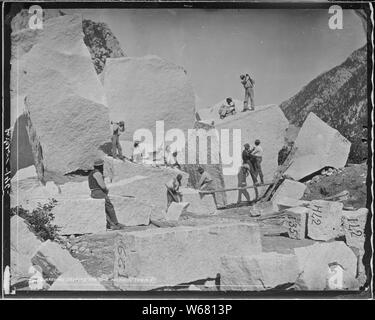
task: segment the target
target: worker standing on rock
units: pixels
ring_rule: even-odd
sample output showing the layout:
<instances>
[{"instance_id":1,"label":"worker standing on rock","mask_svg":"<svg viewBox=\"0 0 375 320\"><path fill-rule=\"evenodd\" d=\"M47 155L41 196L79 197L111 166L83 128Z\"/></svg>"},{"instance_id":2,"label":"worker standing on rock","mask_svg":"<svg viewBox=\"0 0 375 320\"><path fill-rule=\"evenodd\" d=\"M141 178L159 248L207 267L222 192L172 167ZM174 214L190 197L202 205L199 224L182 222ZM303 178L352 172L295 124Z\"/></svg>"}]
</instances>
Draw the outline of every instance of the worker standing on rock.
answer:
<instances>
[{"instance_id":1,"label":"worker standing on rock","mask_svg":"<svg viewBox=\"0 0 375 320\"><path fill-rule=\"evenodd\" d=\"M238 186L239 188L246 187L247 185L247 176L248 176L250 172L250 168L248 164L246 163L241 166L237 175L238 181ZM238 190L238 197L237 204L240 204L242 199L241 200L242 194L243 194L248 202L250 202L250 196L247 190L248 189L242 189Z\"/></svg>"},{"instance_id":2,"label":"worker standing on rock","mask_svg":"<svg viewBox=\"0 0 375 320\"><path fill-rule=\"evenodd\" d=\"M242 75L240 76L241 82L245 90L244 106L242 111L249 111L254 110L254 88L255 82L247 73L245 77L245 75ZM248 105L250 99L250 107L249 109Z\"/></svg>"},{"instance_id":3,"label":"worker standing on rock","mask_svg":"<svg viewBox=\"0 0 375 320\"><path fill-rule=\"evenodd\" d=\"M167 210L172 202L181 202L182 200L182 196L180 192L179 191L180 185L181 187L182 175L180 174L178 174L175 178L171 179L167 184L166 182L167 194Z\"/></svg>"},{"instance_id":4,"label":"worker standing on rock","mask_svg":"<svg viewBox=\"0 0 375 320\"><path fill-rule=\"evenodd\" d=\"M122 148L119 139L120 134L125 131L125 128L124 121L121 121L117 123L110 122L113 124L112 131L112 154L113 158L119 158L123 161L124 157L122 154ZM117 156L117 152L118 150L118 154Z\"/></svg>"},{"instance_id":5,"label":"worker standing on rock","mask_svg":"<svg viewBox=\"0 0 375 320\"><path fill-rule=\"evenodd\" d=\"M255 165L256 177L259 175L261 182L261 184L264 184L263 174L261 166L262 158L263 154L263 150L261 146L260 145L260 140L258 139L256 139L254 143L255 143L255 147L253 149L251 153L251 155L255 157Z\"/></svg>"},{"instance_id":6,"label":"worker standing on rock","mask_svg":"<svg viewBox=\"0 0 375 320\"><path fill-rule=\"evenodd\" d=\"M94 163L94 170L91 171L88 177L88 181L89 187L91 191L91 197L95 199L105 199L105 208L107 224L106 223L107 229L116 230L122 229L125 226L118 222L114 208L114 207L108 195L109 191L105 184L103 175L104 165L104 160L96 160Z\"/></svg>"}]
</instances>

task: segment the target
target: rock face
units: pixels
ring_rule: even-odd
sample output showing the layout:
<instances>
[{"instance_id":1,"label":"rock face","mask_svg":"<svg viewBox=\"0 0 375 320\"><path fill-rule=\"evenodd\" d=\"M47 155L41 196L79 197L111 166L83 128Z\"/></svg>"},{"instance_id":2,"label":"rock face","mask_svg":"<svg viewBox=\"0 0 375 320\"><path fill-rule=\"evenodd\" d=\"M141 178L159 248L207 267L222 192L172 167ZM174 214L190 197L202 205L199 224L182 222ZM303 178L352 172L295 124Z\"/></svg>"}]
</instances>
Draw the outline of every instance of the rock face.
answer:
<instances>
[{"instance_id":1,"label":"rock face","mask_svg":"<svg viewBox=\"0 0 375 320\"><path fill-rule=\"evenodd\" d=\"M343 270L336 275L338 282L337 289L357 289L355 279L357 267L357 258L351 249L344 244L346 243L339 241L326 243L319 243L306 247L295 248L294 250L298 260L300 273L297 283L300 289L305 290L324 290L329 288L329 283L334 281L330 269L331 268L337 265L341 266Z\"/></svg>"},{"instance_id":2,"label":"rock face","mask_svg":"<svg viewBox=\"0 0 375 320\"><path fill-rule=\"evenodd\" d=\"M313 113L310 113L306 119L301 129L295 142L297 149L292 163L285 173L285 175L291 177L296 180L299 180L325 167L329 167L340 168L345 166L350 149L350 142L337 131L329 126Z\"/></svg>"},{"instance_id":3,"label":"rock face","mask_svg":"<svg viewBox=\"0 0 375 320\"><path fill-rule=\"evenodd\" d=\"M220 268L220 256L228 254L239 255L249 255L261 253L260 231L257 225L241 223L233 223L195 227L177 227L172 229L155 229L144 231L138 231L126 233L119 233L115 248L115 259L114 284L123 290L149 290L160 287L169 286L192 282L200 279L215 278Z\"/></svg>"},{"instance_id":4,"label":"rock face","mask_svg":"<svg viewBox=\"0 0 375 320\"><path fill-rule=\"evenodd\" d=\"M201 166L205 171L209 173L213 180L213 185L211 186L215 189L225 189L224 179L220 151L220 137L218 132L213 125L202 122L196 121L194 126L194 130L191 130L188 135L188 141L186 145L185 160L185 164L181 168L189 174L189 185L194 188L198 188L198 184L200 179L200 175L197 170ZM219 192L215 194L218 206L225 206L227 202L225 192Z\"/></svg>"},{"instance_id":5,"label":"rock face","mask_svg":"<svg viewBox=\"0 0 375 320\"><path fill-rule=\"evenodd\" d=\"M121 135L121 139L133 140L133 134L135 130L144 128L150 130L155 138L155 131L156 121L164 120L164 131L175 128L183 130L192 128L194 121L194 112L195 104L194 94L191 83L183 68L163 60L155 56L148 56L140 58L125 58L107 59L106 65L103 76L104 86L110 112L110 119L114 121L125 120L125 133Z\"/></svg>"},{"instance_id":6,"label":"rock face","mask_svg":"<svg viewBox=\"0 0 375 320\"><path fill-rule=\"evenodd\" d=\"M124 57L125 55L117 39L113 34L109 28L105 23L96 22L89 20L83 20L82 24L84 35L84 42L89 50L91 55L91 58L94 64L96 72L99 74L103 71L105 64L107 58L115 58Z\"/></svg>"},{"instance_id":7,"label":"rock face","mask_svg":"<svg viewBox=\"0 0 375 320\"><path fill-rule=\"evenodd\" d=\"M368 106L367 97L367 53L366 46L355 51L340 65L319 76L313 80L294 96L280 105L290 122L300 127L310 112L313 112L326 123L337 130L352 143L351 153L348 158L352 161L361 162L367 157L367 145L363 143L361 139L366 135L363 125L367 125L367 110Z\"/></svg>"},{"instance_id":8,"label":"rock face","mask_svg":"<svg viewBox=\"0 0 375 320\"><path fill-rule=\"evenodd\" d=\"M63 235L77 234L98 233L106 231L106 220L104 203L104 199L94 199L87 197L88 198L76 199L72 198L68 199L59 199L56 205L52 210L55 218L54 220L54 224L60 227L59 233Z\"/></svg>"},{"instance_id":9,"label":"rock face","mask_svg":"<svg viewBox=\"0 0 375 320\"><path fill-rule=\"evenodd\" d=\"M179 202L181 203L172 202L168 209L166 213L166 220L169 221L178 221L178 220L182 213L184 213L190 204L187 202Z\"/></svg>"},{"instance_id":10,"label":"rock face","mask_svg":"<svg viewBox=\"0 0 375 320\"><path fill-rule=\"evenodd\" d=\"M42 269L44 277L52 281L58 278L62 274L72 269L76 270L82 268L83 270L83 267L79 261L71 256L68 250L62 249L59 244L48 240L39 246L37 251L34 255L31 260L33 264L38 266Z\"/></svg>"},{"instance_id":11,"label":"rock face","mask_svg":"<svg viewBox=\"0 0 375 320\"><path fill-rule=\"evenodd\" d=\"M306 185L302 183L288 179L285 179L282 183L277 189L273 196L272 197L271 201L277 206L278 199L280 199L284 197L290 198L298 200L302 198L306 189Z\"/></svg>"},{"instance_id":12,"label":"rock face","mask_svg":"<svg viewBox=\"0 0 375 320\"><path fill-rule=\"evenodd\" d=\"M341 231L341 224L343 203L339 202L320 200L313 200L309 205L309 212L307 226L308 234L309 238L316 240L321 240L325 241L336 238L340 235Z\"/></svg>"},{"instance_id":13,"label":"rock face","mask_svg":"<svg viewBox=\"0 0 375 320\"><path fill-rule=\"evenodd\" d=\"M82 22L79 16L63 16L47 20L44 24L43 30L39 33L37 41L30 50L12 64L12 68L18 70L19 89L17 93L18 98L25 97L24 101L26 110L27 128L38 176L43 179L47 172L63 174L81 169L85 170L90 169L95 158L101 156L101 152L97 149L110 138L110 128L104 93L91 62L90 56L82 38ZM22 30L18 32L30 32Z\"/></svg>"},{"instance_id":14,"label":"rock face","mask_svg":"<svg viewBox=\"0 0 375 320\"><path fill-rule=\"evenodd\" d=\"M288 126L288 122L280 108L274 105L267 106L256 106L255 111L242 113L215 122L215 126L221 136L221 157L223 165L223 170L225 186L227 188L237 187L237 174L242 161L241 155L245 142L253 146L255 139L260 139L264 153L262 163L262 169L265 182L268 182L272 180L274 173L278 166L277 160L278 154L284 143L284 137L285 131ZM227 199L228 203L233 203L237 201L237 192L227 192ZM253 191L248 190L253 199L255 196ZM248 178L248 184L252 184L251 178ZM239 130L240 136L236 134L235 129ZM228 134L228 138L224 138L224 134ZM227 128L227 132L222 130Z\"/></svg>"},{"instance_id":15,"label":"rock face","mask_svg":"<svg viewBox=\"0 0 375 320\"><path fill-rule=\"evenodd\" d=\"M150 219L152 211L152 208L148 205L140 201L130 198L119 197L110 195L111 201L113 204L116 211L116 215L119 222L127 226L147 225L150 223Z\"/></svg>"},{"instance_id":16,"label":"rock face","mask_svg":"<svg viewBox=\"0 0 375 320\"><path fill-rule=\"evenodd\" d=\"M281 285L292 284L295 282L298 276L299 272L297 257L293 254L281 254L274 252L269 252L256 255L248 256L223 256L221 259L220 282L220 290L229 291L255 291L271 289Z\"/></svg>"}]
</instances>

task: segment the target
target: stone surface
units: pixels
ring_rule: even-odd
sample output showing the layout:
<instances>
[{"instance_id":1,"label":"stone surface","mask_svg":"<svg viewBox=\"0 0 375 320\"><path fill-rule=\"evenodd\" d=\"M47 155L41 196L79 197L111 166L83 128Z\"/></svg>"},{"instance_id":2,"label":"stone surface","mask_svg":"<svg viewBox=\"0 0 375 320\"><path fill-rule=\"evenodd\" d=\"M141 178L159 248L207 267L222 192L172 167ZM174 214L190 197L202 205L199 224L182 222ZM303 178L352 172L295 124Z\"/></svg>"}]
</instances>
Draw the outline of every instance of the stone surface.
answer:
<instances>
[{"instance_id":1,"label":"stone surface","mask_svg":"<svg viewBox=\"0 0 375 320\"><path fill-rule=\"evenodd\" d=\"M263 217L271 215L277 212L277 210L274 210L273 204L271 201L268 201L264 202L258 202L251 206L250 207L250 215L253 216L261 216Z\"/></svg>"},{"instance_id":2,"label":"stone surface","mask_svg":"<svg viewBox=\"0 0 375 320\"><path fill-rule=\"evenodd\" d=\"M368 213L368 208L362 208L355 211L343 211L342 220L346 243L348 246L358 248L362 252L364 252L365 232L364 234Z\"/></svg>"},{"instance_id":3,"label":"stone surface","mask_svg":"<svg viewBox=\"0 0 375 320\"><path fill-rule=\"evenodd\" d=\"M215 122L215 127L221 135L221 145L222 143L221 156L223 167L224 183L226 188L233 188L237 187L237 174L242 161L241 155L244 143L254 144L255 139L260 139L264 153L262 163L262 169L265 182L272 181L274 173L278 166L277 160L279 151L284 144L284 138L285 130L288 126L288 122L280 108L274 105L268 105L266 106L255 106L255 111L247 112L244 113L240 112L233 116ZM226 192L228 203L236 203L238 194L234 191ZM253 189L249 189L250 196L254 200L255 194ZM248 185L252 185L252 179L248 177ZM263 191L263 188L259 188L260 195ZM222 129L227 129L230 131L222 131ZM228 138L224 137L228 133ZM234 131L236 129L241 131Z\"/></svg>"},{"instance_id":4,"label":"stone surface","mask_svg":"<svg viewBox=\"0 0 375 320\"><path fill-rule=\"evenodd\" d=\"M285 222L288 229L288 236L293 239L299 239L297 240L305 239L306 235L307 227L307 220L310 209L303 207L295 207L293 208L287 209L285 217Z\"/></svg>"},{"instance_id":5,"label":"stone surface","mask_svg":"<svg viewBox=\"0 0 375 320\"><path fill-rule=\"evenodd\" d=\"M216 278L220 268L220 256L228 254L239 255L248 255L261 253L260 231L258 225L241 223L231 223L196 227L183 227L155 229L125 233L118 233L115 248L115 259L114 284L123 290L149 290L160 287L177 285L183 283L187 283L209 278Z\"/></svg>"},{"instance_id":6,"label":"stone surface","mask_svg":"<svg viewBox=\"0 0 375 320\"><path fill-rule=\"evenodd\" d=\"M295 142L297 150L292 163L285 173L285 175L291 177L296 180L299 180L307 176L316 172L325 167L329 167L340 168L345 166L349 154L351 143L336 130L332 128L313 113L311 112L307 117L301 129Z\"/></svg>"},{"instance_id":7,"label":"stone surface","mask_svg":"<svg viewBox=\"0 0 375 320\"><path fill-rule=\"evenodd\" d=\"M265 252L257 255L247 256L234 256L230 255L221 257L220 284L220 290L227 291L255 291L271 289L281 285L292 284L296 281L299 271L297 257L293 254L282 254L274 252Z\"/></svg>"},{"instance_id":8,"label":"stone surface","mask_svg":"<svg viewBox=\"0 0 375 320\"><path fill-rule=\"evenodd\" d=\"M310 201L302 200L297 200L292 198L284 197L279 197L275 200L271 202L273 202L273 207L275 211L280 211L289 208L301 206L309 206L307 205L311 202Z\"/></svg>"},{"instance_id":9,"label":"stone surface","mask_svg":"<svg viewBox=\"0 0 375 320\"><path fill-rule=\"evenodd\" d=\"M189 131L188 138L185 149L185 158L178 161L185 164L181 168L189 174L189 186L197 189L200 178L201 175L197 172L198 167L201 167L210 174L213 180L212 184L212 188L216 190L225 188L222 164L220 152L220 135L213 125L207 124L203 122L196 121L194 125L194 129ZM227 201L225 192L219 192L215 194L218 206L226 206Z\"/></svg>"},{"instance_id":10,"label":"stone surface","mask_svg":"<svg viewBox=\"0 0 375 320\"><path fill-rule=\"evenodd\" d=\"M48 291L106 291L105 287L95 278L89 275L81 265L80 266L76 266L61 274L53 283L50 287Z\"/></svg>"},{"instance_id":11,"label":"stone surface","mask_svg":"<svg viewBox=\"0 0 375 320\"><path fill-rule=\"evenodd\" d=\"M81 234L106 232L106 228L105 201L104 199L93 199L89 197L76 199L75 198L59 199L56 205L52 210L55 218L53 222L60 227L59 233L62 235Z\"/></svg>"},{"instance_id":12,"label":"stone surface","mask_svg":"<svg viewBox=\"0 0 375 320\"><path fill-rule=\"evenodd\" d=\"M143 128L151 130L155 138L155 131L156 121L164 120L164 131L175 128L183 130L192 128L194 121L194 102L195 100L192 85L184 69L181 67L155 56L107 59L103 77L104 81L104 87L110 111L110 116L111 120L125 120L126 131L119 139L131 140L135 130ZM131 121L129 121L129 114L131 114Z\"/></svg>"},{"instance_id":13,"label":"stone surface","mask_svg":"<svg viewBox=\"0 0 375 320\"><path fill-rule=\"evenodd\" d=\"M31 258L38 248L42 243L36 236L29 228L25 220L16 215L11 218L10 223L10 253L11 269L10 267L11 275L11 280L12 284L13 284L26 279L29 277L28 273L31 266Z\"/></svg>"},{"instance_id":14,"label":"stone surface","mask_svg":"<svg viewBox=\"0 0 375 320\"><path fill-rule=\"evenodd\" d=\"M47 280L52 281L56 280L60 275L72 269L77 270L83 269L83 267L79 261L71 256L68 250L62 249L58 243L48 240L40 245L37 251L33 256L31 260L33 264L38 266L42 269L44 278Z\"/></svg>"},{"instance_id":15,"label":"stone surface","mask_svg":"<svg viewBox=\"0 0 375 320\"><path fill-rule=\"evenodd\" d=\"M312 200L308 206L310 210L308 216L307 228L308 232L307 234L309 238L316 240L321 240L326 241L335 238L340 235L341 231L341 224L343 204L339 202L320 200Z\"/></svg>"},{"instance_id":16,"label":"stone surface","mask_svg":"<svg viewBox=\"0 0 375 320\"><path fill-rule=\"evenodd\" d=\"M110 138L110 126L104 91L97 77L91 61L90 55L83 41L82 24L81 17L67 15L46 20L43 29L38 35L37 41L28 52L13 61L12 66L18 72L11 80L11 87L16 88L14 102L18 109L25 109L26 126L33 155L38 174L41 179L48 173L63 174L81 169L86 170L90 169L95 158L103 154L98 148Z\"/></svg>"},{"instance_id":17,"label":"stone surface","mask_svg":"<svg viewBox=\"0 0 375 320\"><path fill-rule=\"evenodd\" d=\"M181 188L180 191L182 194L182 198L184 202L189 202L190 204L187 210L192 213L199 215L208 215L216 213L216 208L214 200L212 195L208 194L202 196L199 192L199 190L188 188Z\"/></svg>"},{"instance_id":18,"label":"stone surface","mask_svg":"<svg viewBox=\"0 0 375 320\"><path fill-rule=\"evenodd\" d=\"M181 214L185 212L189 206L191 204L188 202L179 202L181 203L172 202L168 209L166 213L166 220L169 221L178 221Z\"/></svg>"},{"instance_id":19,"label":"stone surface","mask_svg":"<svg viewBox=\"0 0 375 320\"><path fill-rule=\"evenodd\" d=\"M282 183L277 189L272 197L271 201L273 202L277 209L277 200L284 197L290 198L298 200L301 199L306 189L306 185L297 181L294 181L289 179L285 179Z\"/></svg>"},{"instance_id":20,"label":"stone surface","mask_svg":"<svg viewBox=\"0 0 375 320\"><path fill-rule=\"evenodd\" d=\"M110 191L110 195L134 196L136 200L141 201L148 205L152 208L152 217L155 219L160 219L164 217L167 206L167 200L165 184L181 173L183 177L182 182L182 186L186 186L188 181L188 174L177 169L163 168L157 168L145 165L135 164L127 161L121 163L117 162L113 162L113 168L114 176L112 185L114 185L125 179L133 179L127 181L130 183L119 184L113 188L109 185ZM146 178L139 179L139 175Z\"/></svg>"},{"instance_id":21,"label":"stone surface","mask_svg":"<svg viewBox=\"0 0 375 320\"><path fill-rule=\"evenodd\" d=\"M149 225L152 211L152 207L143 202L136 200L132 198L121 197L113 195L110 195L111 202L113 203L118 221L126 226Z\"/></svg>"},{"instance_id":22,"label":"stone surface","mask_svg":"<svg viewBox=\"0 0 375 320\"><path fill-rule=\"evenodd\" d=\"M357 258L351 249L342 241L334 241L336 242L324 243L317 243L311 246L296 248L294 250L298 260L300 273L297 283L299 289L304 290L325 290L329 288L328 281L332 282L333 281L331 268L332 270L332 264L341 266L343 270L342 275L342 281L340 281L340 274L338 274L338 286L342 289L357 289L357 285L355 280L357 265Z\"/></svg>"}]
</instances>

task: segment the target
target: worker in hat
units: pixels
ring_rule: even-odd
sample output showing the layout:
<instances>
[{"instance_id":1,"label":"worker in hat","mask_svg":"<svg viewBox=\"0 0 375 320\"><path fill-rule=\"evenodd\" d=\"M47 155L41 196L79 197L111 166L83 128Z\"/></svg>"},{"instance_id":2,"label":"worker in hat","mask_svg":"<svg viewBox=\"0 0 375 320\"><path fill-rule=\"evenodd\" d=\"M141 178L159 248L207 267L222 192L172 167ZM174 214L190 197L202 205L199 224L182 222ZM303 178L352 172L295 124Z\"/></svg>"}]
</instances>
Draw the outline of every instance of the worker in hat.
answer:
<instances>
[{"instance_id":1,"label":"worker in hat","mask_svg":"<svg viewBox=\"0 0 375 320\"><path fill-rule=\"evenodd\" d=\"M248 164L246 163L239 168L239 171L237 175L238 181L238 186L239 188L246 187L247 185L247 177L250 173L250 168ZM242 195L244 195L247 201L250 202L250 196L247 190L248 189L239 189L238 192L238 197L237 204L240 204L242 199L241 200Z\"/></svg>"},{"instance_id":2,"label":"worker in hat","mask_svg":"<svg viewBox=\"0 0 375 320\"><path fill-rule=\"evenodd\" d=\"M175 178L173 178L165 184L167 189L167 210L172 202L177 202L177 203L182 201L182 195L179 191L179 189L181 185L182 178L182 174L178 174Z\"/></svg>"},{"instance_id":3,"label":"worker in hat","mask_svg":"<svg viewBox=\"0 0 375 320\"><path fill-rule=\"evenodd\" d=\"M118 230L123 228L125 226L118 222L114 208L114 207L108 195L109 191L105 184L103 175L104 167L104 160L96 160L94 163L94 169L90 173L88 177L88 181L89 187L91 191L91 197L95 199L105 199L105 214L106 212L107 229L114 230Z\"/></svg>"},{"instance_id":4,"label":"worker in hat","mask_svg":"<svg viewBox=\"0 0 375 320\"><path fill-rule=\"evenodd\" d=\"M125 126L124 121L119 121L121 122L111 122L113 126L112 127L112 139L111 137L112 144L112 154L113 158L117 158L124 159L124 157L122 154L122 150L121 145L119 139L120 134L125 131Z\"/></svg>"},{"instance_id":5,"label":"worker in hat","mask_svg":"<svg viewBox=\"0 0 375 320\"><path fill-rule=\"evenodd\" d=\"M240 76L241 82L245 90L245 94L243 111L255 110L254 109L254 89L255 81L248 75L250 74L245 74L247 75L242 75ZM248 105L250 99L250 109Z\"/></svg>"},{"instance_id":6,"label":"worker in hat","mask_svg":"<svg viewBox=\"0 0 375 320\"><path fill-rule=\"evenodd\" d=\"M256 139L254 143L255 145L255 146L251 152L251 155L254 156L255 161L254 164L256 175L257 177L259 174L260 179L262 184L264 184L263 174L261 165L263 153L263 150L259 143L261 143L259 139Z\"/></svg>"}]
</instances>

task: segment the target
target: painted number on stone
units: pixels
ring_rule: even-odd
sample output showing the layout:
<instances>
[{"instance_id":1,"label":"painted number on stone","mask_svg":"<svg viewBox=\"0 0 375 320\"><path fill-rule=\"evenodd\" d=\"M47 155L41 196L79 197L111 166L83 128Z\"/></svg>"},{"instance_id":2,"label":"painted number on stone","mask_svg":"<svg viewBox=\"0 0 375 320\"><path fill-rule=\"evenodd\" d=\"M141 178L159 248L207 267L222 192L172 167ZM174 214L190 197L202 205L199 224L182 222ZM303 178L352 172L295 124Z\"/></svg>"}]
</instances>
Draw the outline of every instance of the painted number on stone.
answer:
<instances>
[{"instance_id":1,"label":"painted number on stone","mask_svg":"<svg viewBox=\"0 0 375 320\"><path fill-rule=\"evenodd\" d=\"M317 214L322 212L321 209L323 207L315 206L312 210L313 212L311 216L312 220L312 223L318 225L322 224L321 223L321 220L322 216L323 215Z\"/></svg>"},{"instance_id":2,"label":"painted number on stone","mask_svg":"<svg viewBox=\"0 0 375 320\"><path fill-rule=\"evenodd\" d=\"M359 228L360 226L359 224L355 225L349 224L348 228L350 232L351 236L360 237L363 235L362 231L356 228Z\"/></svg>"},{"instance_id":3,"label":"painted number on stone","mask_svg":"<svg viewBox=\"0 0 375 320\"><path fill-rule=\"evenodd\" d=\"M291 217L289 217L288 225L289 227L289 234L292 236L297 236L298 234L297 227L298 229L298 224L295 218Z\"/></svg>"},{"instance_id":4,"label":"painted number on stone","mask_svg":"<svg viewBox=\"0 0 375 320\"><path fill-rule=\"evenodd\" d=\"M33 30L39 29L43 29L43 9L38 5L32 5L29 9L28 13L33 15L29 18L29 28Z\"/></svg>"},{"instance_id":5,"label":"painted number on stone","mask_svg":"<svg viewBox=\"0 0 375 320\"><path fill-rule=\"evenodd\" d=\"M118 274L121 275L125 275L125 260L126 256L125 249L122 245L118 245L117 249L118 259L117 258Z\"/></svg>"}]
</instances>

